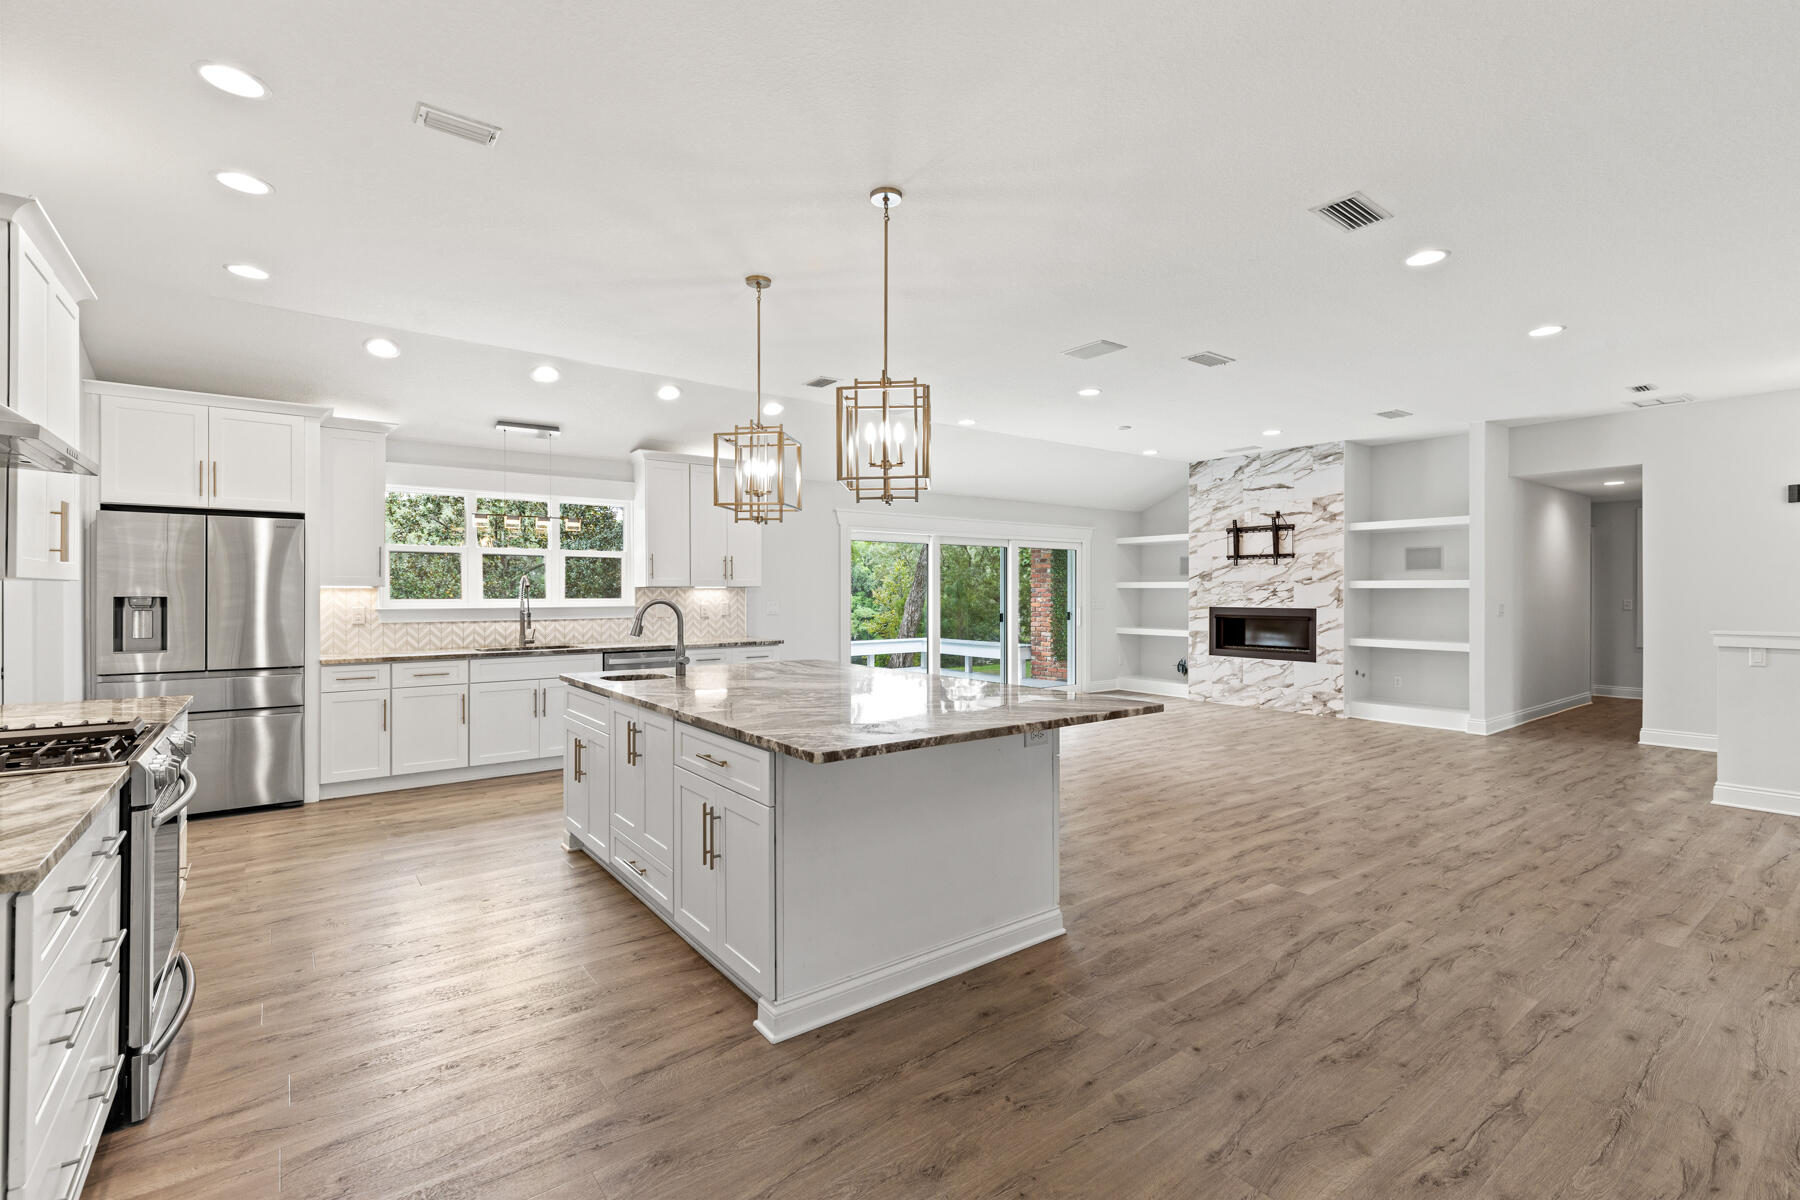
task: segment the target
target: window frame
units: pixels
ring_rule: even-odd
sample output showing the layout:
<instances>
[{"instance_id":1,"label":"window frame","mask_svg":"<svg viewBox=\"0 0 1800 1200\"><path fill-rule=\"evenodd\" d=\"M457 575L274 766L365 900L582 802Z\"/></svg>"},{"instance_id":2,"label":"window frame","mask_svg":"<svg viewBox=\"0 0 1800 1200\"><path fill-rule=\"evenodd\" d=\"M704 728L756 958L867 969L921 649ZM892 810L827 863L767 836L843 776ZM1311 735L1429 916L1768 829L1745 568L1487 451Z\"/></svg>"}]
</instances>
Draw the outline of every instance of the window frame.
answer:
<instances>
[{"instance_id":1,"label":"window frame","mask_svg":"<svg viewBox=\"0 0 1800 1200\"><path fill-rule=\"evenodd\" d=\"M544 561L544 598L532 597L532 602L544 616L564 611L574 615L591 615L597 611L635 608L633 560L635 555L632 501L616 497L557 494L553 501L548 492L535 489L453 486L389 479L384 486L383 501L384 538L386 531L386 497L396 492L461 497L463 501L463 544L454 546L383 542L382 581L377 600L377 610L396 615L417 614L437 619L487 618L495 612L517 609L517 597L487 599L482 589L484 559L489 556L541 557ZM396 552L451 553L460 555L461 597L453 599L398 599L391 594L391 555ZM483 499L546 504L550 524L545 547L482 546L478 539L476 505ZM616 551L563 549L561 515L564 504L617 510L623 532L622 548ZM565 595L567 561L586 558L616 560L620 565L620 596L616 598L570 598Z\"/></svg>"}]
</instances>

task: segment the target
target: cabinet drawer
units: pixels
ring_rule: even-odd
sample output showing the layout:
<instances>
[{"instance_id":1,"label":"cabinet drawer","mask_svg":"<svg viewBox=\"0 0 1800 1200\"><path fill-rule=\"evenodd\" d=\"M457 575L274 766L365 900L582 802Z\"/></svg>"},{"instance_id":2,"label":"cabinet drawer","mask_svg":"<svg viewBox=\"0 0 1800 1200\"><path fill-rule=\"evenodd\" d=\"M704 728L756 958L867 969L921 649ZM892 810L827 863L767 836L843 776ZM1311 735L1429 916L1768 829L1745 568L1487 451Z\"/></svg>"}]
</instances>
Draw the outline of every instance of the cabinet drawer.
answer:
<instances>
[{"instance_id":1,"label":"cabinet drawer","mask_svg":"<svg viewBox=\"0 0 1800 1200\"><path fill-rule=\"evenodd\" d=\"M77 1193L76 1184L86 1174L102 1134L123 1064L118 1035L122 980L115 971L71 1057L73 1068L29 1115L17 1108L9 1116L7 1200L61 1200Z\"/></svg>"},{"instance_id":2,"label":"cabinet drawer","mask_svg":"<svg viewBox=\"0 0 1800 1200\"><path fill-rule=\"evenodd\" d=\"M570 686L566 692L565 711L568 717L575 718L601 732L610 732L611 703L607 698Z\"/></svg>"},{"instance_id":3,"label":"cabinet drawer","mask_svg":"<svg viewBox=\"0 0 1800 1200\"><path fill-rule=\"evenodd\" d=\"M645 853L629 838L620 833L615 825L612 840L612 853L615 872L637 891L654 907L666 914L672 911L673 880L670 870Z\"/></svg>"},{"instance_id":4,"label":"cabinet drawer","mask_svg":"<svg viewBox=\"0 0 1800 1200\"><path fill-rule=\"evenodd\" d=\"M447 661L411 664L393 664L391 672L391 681L394 688L441 685L464 684L468 681L468 664L466 660L449 660Z\"/></svg>"},{"instance_id":5,"label":"cabinet drawer","mask_svg":"<svg viewBox=\"0 0 1800 1200\"><path fill-rule=\"evenodd\" d=\"M552 655L537 654L512 657L484 657L474 661L470 676L476 682L520 681L554 679L566 673L596 672L603 669L603 655L598 652L584 654Z\"/></svg>"},{"instance_id":6,"label":"cabinet drawer","mask_svg":"<svg viewBox=\"0 0 1800 1200\"><path fill-rule=\"evenodd\" d=\"M111 1084L98 1073L119 1054L119 958L96 939L91 954L101 960L90 975L85 957L80 973L53 981L31 999L13 1004L10 1023L7 1149L10 1181L31 1172L48 1154L52 1167L83 1152L78 1140L85 1123L66 1124L64 1119L71 1109L84 1109L88 1094ZM58 1144L65 1137L77 1138L76 1145ZM112 871L116 898L118 870ZM77 981L87 990L74 990Z\"/></svg>"},{"instance_id":7,"label":"cabinet drawer","mask_svg":"<svg viewBox=\"0 0 1800 1200\"><path fill-rule=\"evenodd\" d=\"M23 999L34 995L70 942L83 918L101 906L97 894L108 868L116 865L125 844L117 792L102 805L88 828L33 892L15 899L14 998ZM110 902L111 922L117 926L120 911L116 888Z\"/></svg>"},{"instance_id":8,"label":"cabinet drawer","mask_svg":"<svg viewBox=\"0 0 1800 1200\"><path fill-rule=\"evenodd\" d=\"M683 724L676 723L676 764L702 777L716 781L746 797L766 805L771 803L771 755L766 751Z\"/></svg>"},{"instance_id":9,"label":"cabinet drawer","mask_svg":"<svg viewBox=\"0 0 1800 1200\"><path fill-rule=\"evenodd\" d=\"M391 673L389 664L355 664L351 665L324 667L321 674L321 690L325 692L386 689L390 686Z\"/></svg>"}]
</instances>

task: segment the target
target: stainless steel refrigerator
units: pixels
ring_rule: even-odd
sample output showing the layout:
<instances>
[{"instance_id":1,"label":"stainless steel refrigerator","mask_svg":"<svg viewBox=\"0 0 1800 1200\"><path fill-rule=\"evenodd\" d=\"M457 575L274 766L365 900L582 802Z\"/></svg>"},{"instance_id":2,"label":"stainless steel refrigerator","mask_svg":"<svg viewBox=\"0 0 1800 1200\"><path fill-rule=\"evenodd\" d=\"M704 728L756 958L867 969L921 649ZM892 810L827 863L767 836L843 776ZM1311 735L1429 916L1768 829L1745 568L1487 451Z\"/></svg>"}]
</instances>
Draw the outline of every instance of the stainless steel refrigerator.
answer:
<instances>
[{"instance_id":1,"label":"stainless steel refrigerator","mask_svg":"<svg viewBox=\"0 0 1800 1200\"><path fill-rule=\"evenodd\" d=\"M202 813L302 802L303 794L304 520L297 518L102 509L91 533L91 658L96 698L193 694L189 723L197 742L189 764L200 785L188 811Z\"/></svg>"}]
</instances>

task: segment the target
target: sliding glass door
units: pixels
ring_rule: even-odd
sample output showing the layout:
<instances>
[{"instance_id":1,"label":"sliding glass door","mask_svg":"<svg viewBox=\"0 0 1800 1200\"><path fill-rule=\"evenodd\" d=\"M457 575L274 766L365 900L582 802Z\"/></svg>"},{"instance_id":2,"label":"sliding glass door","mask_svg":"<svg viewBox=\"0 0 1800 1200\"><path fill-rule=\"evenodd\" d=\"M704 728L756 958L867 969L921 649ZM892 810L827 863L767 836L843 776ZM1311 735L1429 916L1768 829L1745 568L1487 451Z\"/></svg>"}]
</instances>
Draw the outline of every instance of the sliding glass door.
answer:
<instances>
[{"instance_id":1,"label":"sliding glass door","mask_svg":"<svg viewBox=\"0 0 1800 1200\"><path fill-rule=\"evenodd\" d=\"M998 681L1005 681L1004 632L1006 608L1006 545L947 543L938 544L939 578L937 614L940 673L978 677Z\"/></svg>"},{"instance_id":2,"label":"sliding glass door","mask_svg":"<svg viewBox=\"0 0 1800 1200\"><path fill-rule=\"evenodd\" d=\"M850 545L851 663L900 670L926 671L927 665L931 552L927 541L856 539Z\"/></svg>"},{"instance_id":3,"label":"sliding glass door","mask_svg":"<svg viewBox=\"0 0 1800 1200\"><path fill-rule=\"evenodd\" d=\"M1076 550L1064 547L1020 547L1017 552L1017 634L1021 685L1053 687L1067 686L1075 679L1076 623Z\"/></svg>"}]
</instances>

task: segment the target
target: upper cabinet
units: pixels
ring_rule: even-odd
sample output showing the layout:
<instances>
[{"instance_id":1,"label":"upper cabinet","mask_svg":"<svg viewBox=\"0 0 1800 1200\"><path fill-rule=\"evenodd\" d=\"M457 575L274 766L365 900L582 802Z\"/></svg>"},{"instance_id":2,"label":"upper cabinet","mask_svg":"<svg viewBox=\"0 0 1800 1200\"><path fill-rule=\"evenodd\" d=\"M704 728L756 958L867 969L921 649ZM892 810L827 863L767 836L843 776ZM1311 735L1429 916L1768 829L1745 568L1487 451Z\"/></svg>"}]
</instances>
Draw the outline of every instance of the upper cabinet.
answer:
<instances>
[{"instance_id":1,"label":"upper cabinet","mask_svg":"<svg viewBox=\"0 0 1800 1200\"><path fill-rule=\"evenodd\" d=\"M222 397L102 384L95 387L99 397L101 503L296 512L306 508L306 418L281 406L235 406Z\"/></svg>"},{"instance_id":2,"label":"upper cabinet","mask_svg":"<svg viewBox=\"0 0 1800 1200\"><path fill-rule=\"evenodd\" d=\"M653 587L745 587L761 585L762 528L756 524L735 522L730 511L714 505L714 485L711 460L679 455L639 452L633 454L637 491L638 543L642 550L637 585Z\"/></svg>"},{"instance_id":3,"label":"upper cabinet","mask_svg":"<svg viewBox=\"0 0 1800 1200\"><path fill-rule=\"evenodd\" d=\"M79 304L94 294L38 202L16 196L0 196L0 228L4 234L4 270L5 404L16 413L78 449L80 437L81 354ZM29 469L8 472L6 575L19 579L79 580L82 559L79 542L83 521L81 477Z\"/></svg>"},{"instance_id":4,"label":"upper cabinet","mask_svg":"<svg viewBox=\"0 0 1800 1200\"><path fill-rule=\"evenodd\" d=\"M318 509L321 585L329 587L379 587L382 582L385 542L386 427L375 428L328 422L320 432L321 494Z\"/></svg>"}]
</instances>

